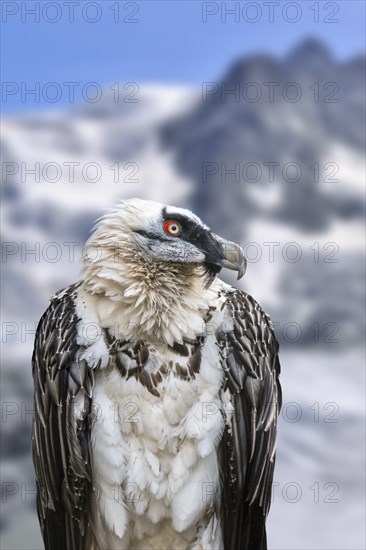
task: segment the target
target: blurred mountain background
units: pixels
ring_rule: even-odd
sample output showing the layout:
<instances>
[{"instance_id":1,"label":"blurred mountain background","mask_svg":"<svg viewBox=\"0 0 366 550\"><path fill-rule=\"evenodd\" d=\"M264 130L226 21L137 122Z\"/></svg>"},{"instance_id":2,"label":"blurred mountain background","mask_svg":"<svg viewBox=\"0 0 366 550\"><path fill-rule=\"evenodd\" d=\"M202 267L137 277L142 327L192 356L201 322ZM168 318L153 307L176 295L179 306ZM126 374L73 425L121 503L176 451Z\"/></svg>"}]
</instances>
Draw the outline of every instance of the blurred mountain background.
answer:
<instances>
[{"instance_id":1,"label":"blurred mountain background","mask_svg":"<svg viewBox=\"0 0 366 550\"><path fill-rule=\"evenodd\" d=\"M31 418L21 407L32 408L32 389L30 363L35 326L53 293L78 279L82 249L95 219L118 200L136 196L190 208L219 234L240 243L248 253L248 271L238 286L252 294L272 316L282 351L282 378L285 408L281 420L273 503L269 519L269 539L271 550L364 549L364 460L362 456L364 401L364 239L365 57L361 56L339 62L322 42L308 38L283 58L256 54L237 60L220 79L199 88L165 85L139 86L136 103L116 102L113 93L107 90L100 102L34 114L8 115L3 122L3 314L3 348L2 377L6 417L3 423L3 480L7 482L2 524L3 548L41 548L34 502L33 472L29 453ZM234 283L229 273L222 272L222 279ZM254 102L251 95L260 89L261 97ZM301 97L293 102L293 94L301 90ZM70 178L70 162L74 164L74 178ZM87 174L81 169L92 162ZM34 169L41 177L24 171Z\"/></svg>"}]
</instances>

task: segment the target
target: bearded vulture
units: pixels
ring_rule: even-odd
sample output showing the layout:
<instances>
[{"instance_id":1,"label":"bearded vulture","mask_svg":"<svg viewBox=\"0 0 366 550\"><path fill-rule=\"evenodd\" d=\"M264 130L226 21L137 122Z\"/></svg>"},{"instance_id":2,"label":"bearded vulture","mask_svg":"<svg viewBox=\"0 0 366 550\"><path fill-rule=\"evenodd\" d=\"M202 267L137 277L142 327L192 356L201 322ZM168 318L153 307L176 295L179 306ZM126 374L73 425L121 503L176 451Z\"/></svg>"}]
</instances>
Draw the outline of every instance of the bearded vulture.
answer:
<instances>
[{"instance_id":1,"label":"bearded vulture","mask_svg":"<svg viewBox=\"0 0 366 550\"><path fill-rule=\"evenodd\" d=\"M276 441L276 424L281 401L278 348L271 321L251 296L224 283L217 276L222 266L237 271L240 279L247 265L240 247L217 236L191 211L133 198L123 202L100 219L84 250L80 281L57 293L41 319L36 334L33 358L35 413L33 428L33 455L37 484L37 509L46 550L167 549L263 550L267 547L265 523L270 504Z\"/></svg>"}]
</instances>

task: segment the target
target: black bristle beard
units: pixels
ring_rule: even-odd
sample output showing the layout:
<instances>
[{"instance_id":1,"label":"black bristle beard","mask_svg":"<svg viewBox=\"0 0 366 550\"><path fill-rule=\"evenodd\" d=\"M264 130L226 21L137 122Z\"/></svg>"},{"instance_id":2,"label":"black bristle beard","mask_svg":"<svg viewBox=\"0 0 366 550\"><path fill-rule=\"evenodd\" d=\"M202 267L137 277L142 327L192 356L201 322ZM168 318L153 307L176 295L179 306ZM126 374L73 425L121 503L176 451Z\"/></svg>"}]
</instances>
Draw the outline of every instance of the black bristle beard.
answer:
<instances>
[{"instance_id":1,"label":"black bristle beard","mask_svg":"<svg viewBox=\"0 0 366 550\"><path fill-rule=\"evenodd\" d=\"M213 282L218 274L221 270L221 267L217 265L209 263L205 262L207 263L204 263L202 275L204 283L204 288L209 288L209 287Z\"/></svg>"}]
</instances>

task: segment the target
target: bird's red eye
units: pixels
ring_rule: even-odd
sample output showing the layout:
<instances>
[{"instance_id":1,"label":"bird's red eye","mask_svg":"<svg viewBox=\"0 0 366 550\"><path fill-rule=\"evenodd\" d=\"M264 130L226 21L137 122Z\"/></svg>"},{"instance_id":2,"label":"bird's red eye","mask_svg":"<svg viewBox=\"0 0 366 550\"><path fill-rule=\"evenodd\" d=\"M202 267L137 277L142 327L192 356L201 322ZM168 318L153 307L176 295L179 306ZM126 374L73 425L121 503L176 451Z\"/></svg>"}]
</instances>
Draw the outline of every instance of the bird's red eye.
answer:
<instances>
[{"instance_id":1,"label":"bird's red eye","mask_svg":"<svg viewBox=\"0 0 366 550\"><path fill-rule=\"evenodd\" d=\"M165 232L170 235L175 236L179 235L179 234L181 230L180 226L176 221L172 220L169 220L165 222L164 227Z\"/></svg>"}]
</instances>

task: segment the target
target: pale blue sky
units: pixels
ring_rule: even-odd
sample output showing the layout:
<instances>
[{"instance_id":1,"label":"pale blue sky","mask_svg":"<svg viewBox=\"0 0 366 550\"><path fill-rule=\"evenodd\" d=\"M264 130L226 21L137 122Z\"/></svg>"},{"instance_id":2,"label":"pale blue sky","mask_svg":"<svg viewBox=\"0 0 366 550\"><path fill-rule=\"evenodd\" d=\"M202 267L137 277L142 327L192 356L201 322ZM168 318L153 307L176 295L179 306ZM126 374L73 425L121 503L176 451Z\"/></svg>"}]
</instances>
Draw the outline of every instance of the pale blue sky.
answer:
<instances>
[{"instance_id":1,"label":"pale blue sky","mask_svg":"<svg viewBox=\"0 0 366 550\"><path fill-rule=\"evenodd\" d=\"M313 36L322 39L339 59L346 59L365 50L365 2L349 0L341 2L316 2L309 0L270 2L274 10L274 23L269 22L269 5L264 2L239 2L239 7L248 11L240 12L238 23L233 15L227 15L227 21L223 22L222 2L180 1L167 1L120 2L120 18L138 19L138 23L113 22L115 12L110 9L118 3L114 0L97 1L101 15L100 20L94 23L87 22L81 15L81 8L88 0L75 1L75 22L69 23L69 8L60 0L39 2L42 10L46 4L59 3L61 19L55 23L47 22L57 16L56 9L50 5L38 24L31 15L22 12L22 5L32 8L37 2L9 2L3 0L2 80L19 83L24 82L30 86L35 82L76 82L84 83L94 81L102 85L117 81L177 83L198 85L203 81L219 78L234 59L257 51L282 56L305 37ZM18 93L3 103L3 111L31 110L53 106L46 102L35 104L32 99L23 104ZM92 20L98 12L91 5L85 15ZM207 23L203 22L202 10L219 12L207 17ZM283 16L285 4L296 4L301 9L288 7ZM319 23L314 21L316 8L319 7ZM226 2L227 9L234 8L235 2ZM337 23L323 22L327 19L339 19ZM6 13L17 8L19 13L12 15ZM286 19L293 19L298 15L299 21L291 23ZM251 23L244 19L253 19L257 16L259 21ZM254 7L248 4L259 4L261 13ZM58 105L68 98L66 92ZM138 4L139 10L135 15L134 4Z\"/></svg>"}]
</instances>

